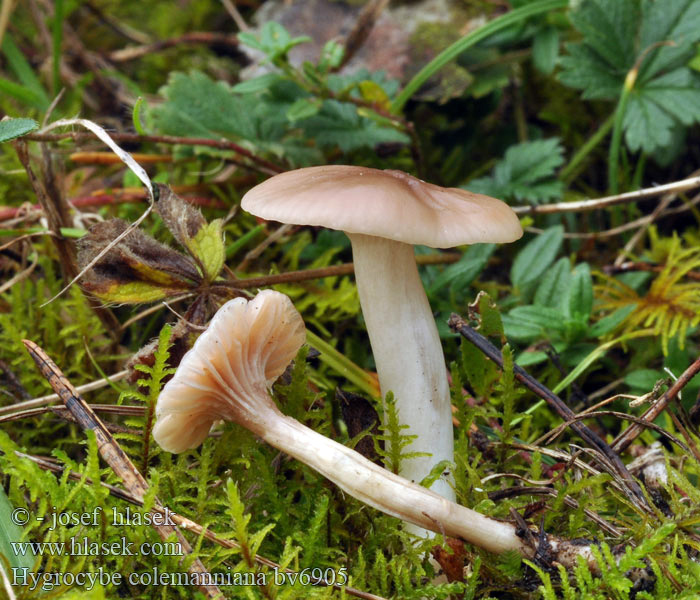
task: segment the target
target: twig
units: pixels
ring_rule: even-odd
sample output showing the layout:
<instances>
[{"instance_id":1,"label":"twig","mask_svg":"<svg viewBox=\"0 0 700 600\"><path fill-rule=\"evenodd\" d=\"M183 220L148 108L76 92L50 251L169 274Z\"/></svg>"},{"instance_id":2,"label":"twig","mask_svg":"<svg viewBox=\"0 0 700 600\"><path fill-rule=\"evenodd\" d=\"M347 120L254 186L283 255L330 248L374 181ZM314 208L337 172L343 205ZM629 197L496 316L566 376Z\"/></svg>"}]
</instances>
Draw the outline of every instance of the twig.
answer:
<instances>
[{"instance_id":1,"label":"twig","mask_svg":"<svg viewBox=\"0 0 700 600\"><path fill-rule=\"evenodd\" d=\"M676 396L700 370L700 358L698 358L688 367L667 391L647 409L641 417L644 421L652 422L665 410L668 405ZM644 426L637 424L633 424L620 434L613 442L611 446L616 452L621 453L630 445L643 430Z\"/></svg>"},{"instance_id":2,"label":"twig","mask_svg":"<svg viewBox=\"0 0 700 600\"><path fill-rule=\"evenodd\" d=\"M221 0L224 7L238 27L240 31L246 32L250 29L235 5L231 0Z\"/></svg>"},{"instance_id":3,"label":"twig","mask_svg":"<svg viewBox=\"0 0 700 600\"><path fill-rule=\"evenodd\" d=\"M291 224L283 224L270 234L258 245L247 253L244 258L233 270L236 271L245 271L249 263L260 255L268 247L276 241L288 233L292 232L296 226Z\"/></svg>"},{"instance_id":4,"label":"twig","mask_svg":"<svg viewBox=\"0 0 700 600\"><path fill-rule=\"evenodd\" d=\"M28 409L46 405L62 399L57 393L13 404L9 406L0 407L0 415L10 413L15 411ZM102 379L91 382L75 388L77 392L82 393L102 388L113 382L119 381L128 376L129 371L125 369L110 376L106 379Z\"/></svg>"},{"instance_id":5,"label":"twig","mask_svg":"<svg viewBox=\"0 0 700 600\"><path fill-rule=\"evenodd\" d=\"M138 46L133 46L110 52L106 57L112 62L118 63L130 61L169 48L179 46L183 44L224 45L232 47L239 47L237 36L213 32L189 32L177 37L158 41Z\"/></svg>"},{"instance_id":6,"label":"twig","mask_svg":"<svg viewBox=\"0 0 700 600\"><path fill-rule=\"evenodd\" d=\"M231 287L239 289L244 289L269 286L284 283L298 282L313 279L346 275L354 272L354 263L344 263L343 264L315 269L293 271L252 278L240 279L224 282L216 282L215 286ZM441 253L415 256L418 265L427 265L451 263L457 262L463 255L459 253Z\"/></svg>"},{"instance_id":7,"label":"twig","mask_svg":"<svg viewBox=\"0 0 700 600\"><path fill-rule=\"evenodd\" d=\"M0 417L0 423L8 422L37 416L49 412L56 414L63 417L67 410L65 406L43 406L14 412ZM101 404L90 404L90 407L96 412L111 414L133 416L143 416L145 413L145 408L140 406Z\"/></svg>"},{"instance_id":8,"label":"twig","mask_svg":"<svg viewBox=\"0 0 700 600\"><path fill-rule=\"evenodd\" d=\"M603 454L610 463L611 470L616 472L622 479L631 494L631 497L644 507L648 507L648 503L639 485L631 476L620 458L609 445L587 426L577 421L575 413L555 394L545 386L531 376L519 365L513 364L513 370L515 378L550 405L561 418L571 422L571 428L583 439ZM470 327L466 321L458 315L453 313L448 322L449 326L473 344L491 360L502 368L503 361L501 352L486 339Z\"/></svg>"},{"instance_id":9,"label":"twig","mask_svg":"<svg viewBox=\"0 0 700 600\"><path fill-rule=\"evenodd\" d=\"M23 340L24 344L40 371L81 426L94 432L99 452L115 473L124 483L128 491L137 498L143 499L149 488L148 484L103 424L52 360L40 347L30 340ZM192 548L187 540L175 526L169 524L155 524L152 524L164 541L175 533L185 554L191 554ZM200 559L195 558L188 570L204 581L212 581L210 576ZM197 586L208 598L223 598L224 596L216 585L204 583ZM161 503L156 499L153 506L163 507ZM161 519L154 520L160 523Z\"/></svg>"},{"instance_id":10,"label":"twig","mask_svg":"<svg viewBox=\"0 0 700 600\"><path fill-rule=\"evenodd\" d=\"M110 136L116 141L129 143L156 143L186 145L203 146L232 151L244 156L257 165L260 171L270 174L276 174L282 172L283 168L254 154L236 143L226 140L218 140L206 138L183 137L164 135L143 135L128 133L111 132ZM34 141L58 141L64 139L71 139L75 141L80 141L92 139L92 135L85 132L65 132L60 134L42 133L29 134L22 138Z\"/></svg>"},{"instance_id":11,"label":"twig","mask_svg":"<svg viewBox=\"0 0 700 600\"><path fill-rule=\"evenodd\" d=\"M375 24L388 4L390 0L370 0L361 10L354 25L344 41L344 52L342 61L334 71L339 71L350 61L365 42L369 36Z\"/></svg>"},{"instance_id":12,"label":"twig","mask_svg":"<svg viewBox=\"0 0 700 600\"><path fill-rule=\"evenodd\" d=\"M623 273L633 271L646 271L658 273L662 272L666 267L666 265L660 265L652 263L636 262L630 262L632 261L618 264L603 266L602 271L607 274ZM687 271L683 276L695 281L700 281L700 271Z\"/></svg>"},{"instance_id":13,"label":"twig","mask_svg":"<svg viewBox=\"0 0 700 600\"><path fill-rule=\"evenodd\" d=\"M698 176L663 185L596 199L551 204L528 206L518 206L512 207L517 214L545 214L575 211L588 211L639 200L663 195L669 192L679 193L693 188L700 187L700 176Z\"/></svg>"}]
</instances>

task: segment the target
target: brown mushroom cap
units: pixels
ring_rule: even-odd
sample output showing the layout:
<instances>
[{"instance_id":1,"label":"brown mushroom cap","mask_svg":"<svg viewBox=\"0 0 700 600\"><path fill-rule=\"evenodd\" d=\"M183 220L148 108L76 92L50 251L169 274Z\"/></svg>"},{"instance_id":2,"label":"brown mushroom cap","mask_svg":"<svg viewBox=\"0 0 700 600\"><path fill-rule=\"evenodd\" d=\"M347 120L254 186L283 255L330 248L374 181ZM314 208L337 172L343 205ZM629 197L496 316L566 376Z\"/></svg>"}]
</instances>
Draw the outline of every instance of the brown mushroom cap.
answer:
<instances>
[{"instance_id":1,"label":"brown mushroom cap","mask_svg":"<svg viewBox=\"0 0 700 600\"><path fill-rule=\"evenodd\" d=\"M242 199L242 208L256 216L285 223L321 226L351 233L364 234L412 244L421 244L438 248L485 242L501 243L514 241L522 236L522 229L515 213L503 201L457 188L445 188L425 182L401 171L376 169L353 166L331 165L298 169L274 176L250 190Z\"/></svg>"},{"instance_id":2,"label":"brown mushroom cap","mask_svg":"<svg viewBox=\"0 0 700 600\"><path fill-rule=\"evenodd\" d=\"M181 452L202 443L214 422L222 419L236 422L249 428L265 419L257 399L287 367L305 341L305 327L302 319L287 296L271 290L264 290L251 301L240 298L232 300L223 305L212 319L207 329L184 356L174 377L167 383L158 399L156 410L157 421L153 430L154 439L164 449L171 452Z\"/></svg>"}]
</instances>

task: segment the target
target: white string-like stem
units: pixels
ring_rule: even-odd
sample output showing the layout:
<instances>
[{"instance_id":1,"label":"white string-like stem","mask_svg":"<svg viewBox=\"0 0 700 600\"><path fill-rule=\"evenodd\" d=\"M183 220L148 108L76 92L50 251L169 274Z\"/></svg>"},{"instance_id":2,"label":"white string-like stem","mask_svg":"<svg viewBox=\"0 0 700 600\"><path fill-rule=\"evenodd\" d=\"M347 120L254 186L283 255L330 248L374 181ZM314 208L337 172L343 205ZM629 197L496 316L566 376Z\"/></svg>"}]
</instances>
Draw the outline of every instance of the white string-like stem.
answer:
<instances>
[{"instance_id":1,"label":"white string-like stem","mask_svg":"<svg viewBox=\"0 0 700 600\"><path fill-rule=\"evenodd\" d=\"M52 302L63 294L74 284L90 269L96 264L115 246L140 224L152 211L155 202L153 186L147 173L135 160L130 154L122 149L110 136L104 128L87 119L64 119L53 122L39 132L46 133L58 127L78 125L84 127L93 133L110 148L143 183L149 192L149 205L142 215L106 246L65 286L53 297L41 305L42 308Z\"/></svg>"},{"instance_id":2,"label":"white string-like stem","mask_svg":"<svg viewBox=\"0 0 700 600\"><path fill-rule=\"evenodd\" d=\"M669 192L678 193L700 187L700 175L671 183L615 195L594 199L533 206L512 206L513 211L519 214L543 214L574 211L589 211L615 205L663 195Z\"/></svg>"}]
</instances>

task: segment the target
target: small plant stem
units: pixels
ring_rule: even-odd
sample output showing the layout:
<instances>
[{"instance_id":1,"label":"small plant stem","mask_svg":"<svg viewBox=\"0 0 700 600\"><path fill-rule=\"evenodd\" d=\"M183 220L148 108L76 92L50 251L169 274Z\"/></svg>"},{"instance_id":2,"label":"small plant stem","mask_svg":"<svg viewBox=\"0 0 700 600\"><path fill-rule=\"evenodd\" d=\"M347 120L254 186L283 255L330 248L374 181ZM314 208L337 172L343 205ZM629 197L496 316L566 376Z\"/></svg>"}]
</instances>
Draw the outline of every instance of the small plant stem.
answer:
<instances>
[{"instance_id":1,"label":"small plant stem","mask_svg":"<svg viewBox=\"0 0 700 600\"><path fill-rule=\"evenodd\" d=\"M678 193L700 187L700 176L693 177L671 183L629 192L607 196L602 198L560 203L528 206L515 206L511 208L518 214L547 214L563 212L582 211L601 209L620 204L663 195L669 192Z\"/></svg>"},{"instance_id":2,"label":"small plant stem","mask_svg":"<svg viewBox=\"0 0 700 600\"><path fill-rule=\"evenodd\" d=\"M642 420L652 422L665 410L668 405L700 370L700 357L693 362L664 394L649 407L642 416ZM645 428L641 425L636 423L631 425L614 440L611 447L618 452L624 451L636 438Z\"/></svg>"},{"instance_id":3,"label":"small plant stem","mask_svg":"<svg viewBox=\"0 0 700 600\"><path fill-rule=\"evenodd\" d=\"M61 55L63 35L64 4L63 0L54 0L54 11L52 25L52 77L53 95L56 96L59 92L61 86L60 71Z\"/></svg>"},{"instance_id":4,"label":"small plant stem","mask_svg":"<svg viewBox=\"0 0 700 600\"><path fill-rule=\"evenodd\" d=\"M327 342L312 332L307 329L306 333L308 344L320 351L319 359L354 384L364 392L374 398L380 398L381 394L378 380L376 375L364 370L342 354Z\"/></svg>"},{"instance_id":5,"label":"small plant stem","mask_svg":"<svg viewBox=\"0 0 700 600\"><path fill-rule=\"evenodd\" d=\"M633 90L638 72L636 67L628 71L622 90L615 113L612 137L609 152L608 168L609 180L609 188L612 194L617 194L619 187L618 175L619 163L619 158L623 127L624 118L631 91ZM618 218L620 212L616 211Z\"/></svg>"},{"instance_id":6,"label":"small plant stem","mask_svg":"<svg viewBox=\"0 0 700 600\"><path fill-rule=\"evenodd\" d=\"M467 49L472 47L482 40L512 25L519 23L532 16L567 7L569 3L568 0L540 0L511 11L499 17L461 38L444 50L417 73L408 83L393 102L390 109L392 113L399 113L407 102L429 78Z\"/></svg>"},{"instance_id":7,"label":"small plant stem","mask_svg":"<svg viewBox=\"0 0 700 600\"><path fill-rule=\"evenodd\" d=\"M628 495L634 500L636 505L648 506L647 501L639 485L631 476L620 458L609 445L587 426L576 421L575 414L557 395L531 376L520 366L513 364L513 370L515 378L547 403L559 416L567 421L571 421L571 428L583 439L599 451L610 462L610 467L624 482L626 487L629 491ZM457 332L474 345L501 368L503 364L502 353L495 346L469 326L463 318L456 314L452 314L448 323L451 329Z\"/></svg>"},{"instance_id":8,"label":"small plant stem","mask_svg":"<svg viewBox=\"0 0 700 600\"><path fill-rule=\"evenodd\" d=\"M240 145L230 141L205 138L183 137L164 135L141 135L129 133L110 132L110 136L116 141L124 143L155 143L203 146L232 151L249 159L259 170L268 174L276 174L285 170L280 166L275 164L254 154ZM27 135L23 139L34 141L42 141L47 142L68 139L75 141L89 140L94 137L91 133L83 132L66 132L57 134L51 133L39 133Z\"/></svg>"},{"instance_id":9,"label":"small plant stem","mask_svg":"<svg viewBox=\"0 0 700 600\"><path fill-rule=\"evenodd\" d=\"M563 181L568 184L575 178L578 168L581 164L593 150L606 137L613 127L615 118L612 114L585 143L579 149L564 168L560 172L558 176Z\"/></svg>"}]
</instances>

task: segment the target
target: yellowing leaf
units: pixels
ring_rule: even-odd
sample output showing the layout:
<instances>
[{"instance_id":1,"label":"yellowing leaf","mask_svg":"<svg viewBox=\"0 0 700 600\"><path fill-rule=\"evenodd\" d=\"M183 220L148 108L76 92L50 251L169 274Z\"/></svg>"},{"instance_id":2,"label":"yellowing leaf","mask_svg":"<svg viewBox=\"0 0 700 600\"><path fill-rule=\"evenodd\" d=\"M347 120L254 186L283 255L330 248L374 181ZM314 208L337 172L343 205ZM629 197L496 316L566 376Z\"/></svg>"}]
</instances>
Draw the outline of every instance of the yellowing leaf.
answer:
<instances>
[{"instance_id":1,"label":"yellowing leaf","mask_svg":"<svg viewBox=\"0 0 700 600\"><path fill-rule=\"evenodd\" d=\"M217 277L223 266L225 257L225 250L223 241L222 224L222 219L216 219L210 223L201 227L195 236L188 241L188 249L196 259L200 261L205 272L203 275L207 281L211 282Z\"/></svg>"}]
</instances>

